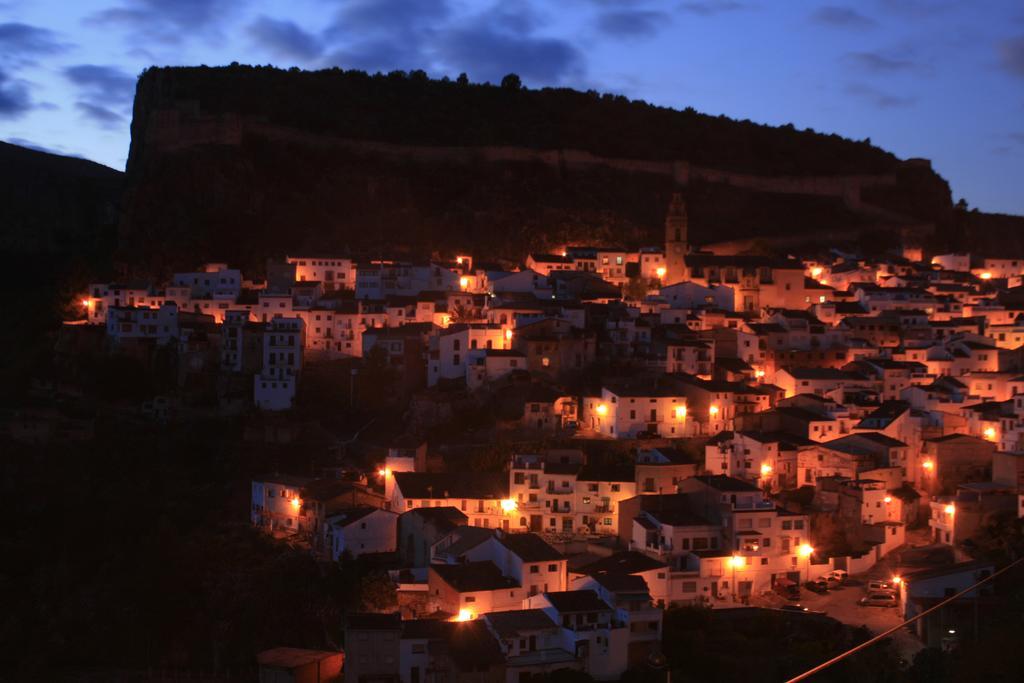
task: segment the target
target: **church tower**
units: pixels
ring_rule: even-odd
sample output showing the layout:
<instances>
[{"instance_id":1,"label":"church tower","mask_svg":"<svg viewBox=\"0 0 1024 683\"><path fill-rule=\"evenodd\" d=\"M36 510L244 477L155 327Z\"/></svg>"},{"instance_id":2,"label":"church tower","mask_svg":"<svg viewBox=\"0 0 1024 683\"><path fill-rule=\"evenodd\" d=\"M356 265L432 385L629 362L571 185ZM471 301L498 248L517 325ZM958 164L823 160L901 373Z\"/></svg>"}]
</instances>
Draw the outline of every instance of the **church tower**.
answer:
<instances>
[{"instance_id":1,"label":"church tower","mask_svg":"<svg viewBox=\"0 0 1024 683\"><path fill-rule=\"evenodd\" d=\"M688 251L688 219L685 204L679 192L673 194L665 221L665 246L666 274L662 281L664 285L674 284L683 280L685 273L684 258Z\"/></svg>"}]
</instances>

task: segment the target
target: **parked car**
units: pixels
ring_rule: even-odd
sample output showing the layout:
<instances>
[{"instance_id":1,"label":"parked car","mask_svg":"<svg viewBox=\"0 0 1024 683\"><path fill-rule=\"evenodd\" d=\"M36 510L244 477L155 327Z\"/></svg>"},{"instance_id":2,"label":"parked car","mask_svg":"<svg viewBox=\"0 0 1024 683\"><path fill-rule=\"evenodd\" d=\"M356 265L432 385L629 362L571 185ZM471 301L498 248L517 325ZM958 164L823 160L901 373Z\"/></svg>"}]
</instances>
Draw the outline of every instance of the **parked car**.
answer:
<instances>
[{"instance_id":1,"label":"parked car","mask_svg":"<svg viewBox=\"0 0 1024 683\"><path fill-rule=\"evenodd\" d=\"M866 593L889 593L896 594L896 587L891 582L883 580L872 580L866 583L865 590Z\"/></svg>"},{"instance_id":2,"label":"parked car","mask_svg":"<svg viewBox=\"0 0 1024 683\"><path fill-rule=\"evenodd\" d=\"M779 610L790 612L794 612L811 615L826 615L826 611L812 610L800 604L787 604L780 607Z\"/></svg>"},{"instance_id":3,"label":"parked car","mask_svg":"<svg viewBox=\"0 0 1024 683\"><path fill-rule=\"evenodd\" d=\"M829 581L834 581L840 584L842 584L846 582L848 578L848 571L841 569L835 569L828 573L825 578Z\"/></svg>"},{"instance_id":4,"label":"parked car","mask_svg":"<svg viewBox=\"0 0 1024 683\"><path fill-rule=\"evenodd\" d=\"M809 611L809 609L799 604L786 604L779 609L786 611L791 611L805 613Z\"/></svg>"},{"instance_id":5,"label":"parked car","mask_svg":"<svg viewBox=\"0 0 1024 683\"><path fill-rule=\"evenodd\" d=\"M824 579L820 578L813 581L809 581L804 584L804 587L813 592L821 594L827 593L829 589L829 583Z\"/></svg>"},{"instance_id":6,"label":"parked car","mask_svg":"<svg viewBox=\"0 0 1024 683\"><path fill-rule=\"evenodd\" d=\"M898 603L896 597L891 593L879 592L870 593L858 601L858 605L862 606L883 607L896 607Z\"/></svg>"},{"instance_id":7,"label":"parked car","mask_svg":"<svg viewBox=\"0 0 1024 683\"><path fill-rule=\"evenodd\" d=\"M791 580L784 578L780 578L775 581L773 589L776 593L788 600L800 600L800 588L798 584Z\"/></svg>"}]
</instances>

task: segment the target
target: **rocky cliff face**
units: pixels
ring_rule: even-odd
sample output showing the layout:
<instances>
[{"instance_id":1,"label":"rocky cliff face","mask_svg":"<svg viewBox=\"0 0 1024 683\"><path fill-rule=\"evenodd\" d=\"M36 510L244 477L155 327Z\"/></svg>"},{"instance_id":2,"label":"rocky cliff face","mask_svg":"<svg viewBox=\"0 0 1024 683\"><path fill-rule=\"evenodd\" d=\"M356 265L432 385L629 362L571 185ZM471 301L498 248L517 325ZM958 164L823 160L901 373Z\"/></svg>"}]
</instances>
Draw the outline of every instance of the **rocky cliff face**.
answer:
<instances>
[{"instance_id":1,"label":"rocky cliff face","mask_svg":"<svg viewBox=\"0 0 1024 683\"><path fill-rule=\"evenodd\" d=\"M946 231L953 220L948 184L923 161L902 161L868 143L654 107L622 98L563 90L531 91L430 80L416 73L372 77L357 71L302 72L234 66L230 67L149 69L140 79L135 104L122 236L125 257L160 269L188 265L207 256L258 269L267 256L303 250L351 250L378 254L406 248L421 255L449 249L471 249L485 258L521 259L527 252L574 243L659 243L665 207L672 192L682 187L689 201L692 240L698 243L843 235Z\"/></svg>"}]
</instances>

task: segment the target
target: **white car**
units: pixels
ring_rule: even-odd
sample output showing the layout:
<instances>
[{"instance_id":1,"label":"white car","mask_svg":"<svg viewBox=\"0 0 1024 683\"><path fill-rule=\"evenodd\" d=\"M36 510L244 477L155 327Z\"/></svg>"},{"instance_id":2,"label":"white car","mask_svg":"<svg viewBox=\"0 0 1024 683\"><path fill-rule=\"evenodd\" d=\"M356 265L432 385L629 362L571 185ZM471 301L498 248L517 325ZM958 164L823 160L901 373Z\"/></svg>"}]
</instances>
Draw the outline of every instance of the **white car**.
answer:
<instances>
[{"instance_id":1,"label":"white car","mask_svg":"<svg viewBox=\"0 0 1024 683\"><path fill-rule=\"evenodd\" d=\"M832 584L840 584L845 583L848 577L848 572L845 570L837 569L829 572L821 576L820 579L824 580Z\"/></svg>"},{"instance_id":2,"label":"white car","mask_svg":"<svg viewBox=\"0 0 1024 683\"><path fill-rule=\"evenodd\" d=\"M883 580L872 580L867 582L865 588L865 592L870 593L891 593L895 594L897 590L895 586L891 582Z\"/></svg>"}]
</instances>

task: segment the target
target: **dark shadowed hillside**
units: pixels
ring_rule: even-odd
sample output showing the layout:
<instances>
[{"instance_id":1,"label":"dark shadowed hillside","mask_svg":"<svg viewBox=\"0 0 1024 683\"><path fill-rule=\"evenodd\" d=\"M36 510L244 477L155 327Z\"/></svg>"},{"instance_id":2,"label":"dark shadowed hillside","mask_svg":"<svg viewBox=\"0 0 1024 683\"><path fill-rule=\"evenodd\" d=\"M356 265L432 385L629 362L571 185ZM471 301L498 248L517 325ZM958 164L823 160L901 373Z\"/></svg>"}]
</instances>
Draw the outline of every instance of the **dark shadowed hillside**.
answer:
<instances>
[{"instance_id":1,"label":"dark shadowed hillside","mask_svg":"<svg viewBox=\"0 0 1024 683\"><path fill-rule=\"evenodd\" d=\"M5 292L8 308L7 323L0 328L0 351L5 359L0 372L0 404L25 381L28 372L40 357L48 356L49 348L43 335L59 326L68 305L89 280L100 275L110 277L112 256L116 246L122 173L88 160L60 156L0 142L0 254L5 264L0 284Z\"/></svg>"},{"instance_id":2,"label":"dark shadowed hillside","mask_svg":"<svg viewBox=\"0 0 1024 683\"><path fill-rule=\"evenodd\" d=\"M0 252L26 254L58 254L84 250L109 249L114 240L118 218L117 209L123 173L88 160L61 156L0 142Z\"/></svg>"},{"instance_id":3,"label":"dark shadowed hillside","mask_svg":"<svg viewBox=\"0 0 1024 683\"><path fill-rule=\"evenodd\" d=\"M924 161L902 161L872 145L786 126L778 128L662 108L616 96L559 89L534 90L428 79L422 72L372 76L353 71L300 72L238 65L219 68L153 68L142 74L135 101L124 229L126 255L138 255L156 243L167 247L152 265L166 267L193 261L197 252L256 268L267 255L306 248L392 251L399 244L418 252L470 247L487 257L521 258L527 251L574 242L620 242L629 244L656 241L670 192L681 187L688 191L693 239L702 242L868 230L947 230L952 212L948 185Z\"/></svg>"}]
</instances>

